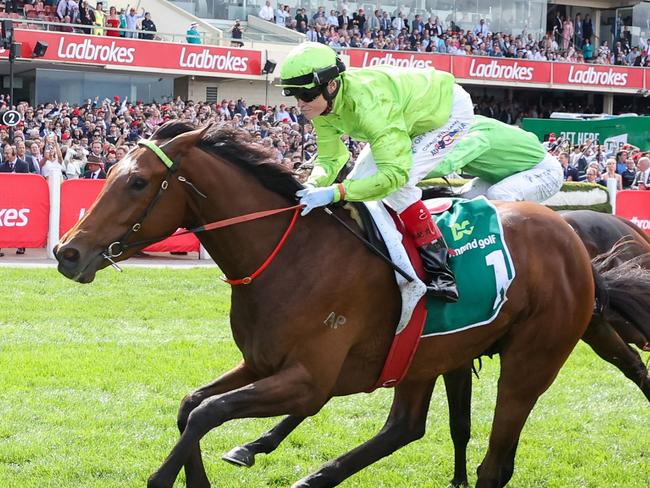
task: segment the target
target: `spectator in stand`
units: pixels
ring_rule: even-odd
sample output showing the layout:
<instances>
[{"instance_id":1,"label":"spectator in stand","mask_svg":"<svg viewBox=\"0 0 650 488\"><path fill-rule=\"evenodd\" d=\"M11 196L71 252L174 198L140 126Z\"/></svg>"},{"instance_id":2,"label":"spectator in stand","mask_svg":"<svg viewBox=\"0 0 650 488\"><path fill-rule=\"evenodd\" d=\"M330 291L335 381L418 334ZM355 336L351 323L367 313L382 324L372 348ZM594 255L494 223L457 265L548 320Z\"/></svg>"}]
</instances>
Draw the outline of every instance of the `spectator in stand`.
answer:
<instances>
[{"instance_id":1,"label":"spectator in stand","mask_svg":"<svg viewBox=\"0 0 650 488\"><path fill-rule=\"evenodd\" d=\"M120 26L120 19L118 15L116 7L112 6L109 9L109 13L105 21L106 28L106 35L112 37L120 37L119 24Z\"/></svg>"},{"instance_id":2,"label":"spectator in stand","mask_svg":"<svg viewBox=\"0 0 650 488\"><path fill-rule=\"evenodd\" d=\"M29 173L33 173L40 174L38 166L33 166L30 161L27 160L26 149L25 142L21 139L15 137L15 150L16 160L25 162L27 165ZM19 170L15 172L20 172Z\"/></svg>"},{"instance_id":3,"label":"spectator in stand","mask_svg":"<svg viewBox=\"0 0 650 488\"><path fill-rule=\"evenodd\" d=\"M485 19L481 18L478 24L475 26L473 31L475 35L479 36L479 35L483 37L483 38L487 37L489 33L489 29L485 21Z\"/></svg>"},{"instance_id":4,"label":"spectator in stand","mask_svg":"<svg viewBox=\"0 0 650 488\"><path fill-rule=\"evenodd\" d=\"M244 30L241 26L239 19L236 19L235 23L231 28L231 47L242 47L244 44L242 40Z\"/></svg>"},{"instance_id":5,"label":"spectator in stand","mask_svg":"<svg viewBox=\"0 0 650 488\"><path fill-rule=\"evenodd\" d=\"M297 13L295 19L298 29L297 27L298 32L305 33L307 32L307 27L309 24L309 19L305 12L305 8L297 9Z\"/></svg>"},{"instance_id":6,"label":"spectator in stand","mask_svg":"<svg viewBox=\"0 0 650 488\"><path fill-rule=\"evenodd\" d=\"M278 122L287 121L287 122L291 120L291 116L290 114L286 109L286 105L284 104L280 104L279 110L276 112L275 117L275 121Z\"/></svg>"},{"instance_id":7,"label":"spectator in stand","mask_svg":"<svg viewBox=\"0 0 650 488\"><path fill-rule=\"evenodd\" d=\"M638 171L631 187L632 189L643 190L650 190L650 158L643 156L638 161Z\"/></svg>"},{"instance_id":8,"label":"spectator in stand","mask_svg":"<svg viewBox=\"0 0 650 488\"><path fill-rule=\"evenodd\" d=\"M617 171L617 161L612 158L607 160L605 172L601 174L601 178L605 183L605 186L610 178L616 180L616 189L621 191L622 187L622 180L621 175Z\"/></svg>"},{"instance_id":9,"label":"spectator in stand","mask_svg":"<svg viewBox=\"0 0 650 488\"><path fill-rule=\"evenodd\" d=\"M616 153L615 164L615 173L621 174L625 171L626 167L626 162L628 158L629 154L626 150L622 150ZM609 163L609 160L606 162Z\"/></svg>"},{"instance_id":10,"label":"spectator in stand","mask_svg":"<svg viewBox=\"0 0 650 488\"><path fill-rule=\"evenodd\" d=\"M62 164L63 160L61 156L60 146L56 141L56 137L48 137L46 140L46 144L43 153L43 158L41 162L41 175L48 180L53 171L58 171L62 174L64 174L64 168Z\"/></svg>"},{"instance_id":11,"label":"spectator in stand","mask_svg":"<svg viewBox=\"0 0 650 488\"><path fill-rule=\"evenodd\" d=\"M83 0L79 13L79 20L82 25L86 26L90 26L94 25L95 21L95 17L94 10L91 8L86 0ZM83 33L90 34L91 32L90 27L86 27L81 29Z\"/></svg>"},{"instance_id":12,"label":"spectator in stand","mask_svg":"<svg viewBox=\"0 0 650 488\"><path fill-rule=\"evenodd\" d=\"M93 25L98 26L93 29L93 34L101 36L104 35L104 31L103 27L105 24L105 14L103 10L103 2L97 2L94 12L94 21Z\"/></svg>"},{"instance_id":13,"label":"spectator in stand","mask_svg":"<svg viewBox=\"0 0 650 488\"><path fill-rule=\"evenodd\" d=\"M589 40L590 42L594 32L593 28L593 24L591 19L590 14L586 14L583 21L583 37L584 41Z\"/></svg>"},{"instance_id":14,"label":"spectator in stand","mask_svg":"<svg viewBox=\"0 0 650 488\"><path fill-rule=\"evenodd\" d=\"M634 183L636 175L636 167L635 160L631 157L627 159L626 166L626 170L621 174L622 184L622 189L630 189Z\"/></svg>"},{"instance_id":15,"label":"spectator in stand","mask_svg":"<svg viewBox=\"0 0 650 488\"><path fill-rule=\"evenodd\" d=\"M603 181L600 177L600 173L599 172L596 168L591 168L591 167L587 169L585 179L584 181L588 183L598 184L603 185Z\"/></svg>"},{"instance_id":16,"label":"spectator in stand","mask_svg":"<svg viewBox=\"0 0 650 488\"><path fill-rule=\"evenodd\" d=\"M312 20L315 22L317 18L322 16L325 17L325 10L323 6L319 6L316 13L312 16Z\"/></svg>"},{"instance_id":17,"label":"spectator in stand","mask_svg":"<svg viewBox=\"0 0 650 488\"><path fill-rule=\"evenodd\" d=\"M56 13L58 18L63 22L67 15L70 19L70 23L77 23L79 15L79 7L77 2L73 0L60 0L57 5Z\"/></svg>"},{"instance_id":18,"label":"spectator in stand","mask_svg":"<svg viewBox=\"0 0 650 488\"><path fill-rule=\"evenodd\" d=\"M350 27L357 29L359 34L363 35L366 29L367 25L367 19L363 8L359 8L357 12L353 13L352 20L352 24Z\"/></svg>"},{"instance_id":19,"label":"spectator in stand","mask_svg":"<svg viewBox=\"0 0 650 488\"><path fill-rule=\"evenodd\" d=\"M275 21L276 25L283 27L286 27L287 23L286 21L287 19L287 12L285 9L283 4L279 3L277 8L275 12Z\"/></svg>"},{"instance_id":20,"label":"spectator in stand","mask_svg":"<svg viewBox=\"0 0 650 488\"><path fill-rule=\"evenodd\" d=\"M151 18L150 12L145 12L144 18L142 21L142 29L143 33L139 34L141 39L149 40L153 40L157 31L156 25ZM143 32L147 32L146 34Z\"/></svg>"},{"instance_id":21,"label":"spectator in stand","mask_svg":"<svg viewBox=\"0 0 650 488\"><path fill-rule=\"evenodd\" d=\"M9 144L5 144L3 150L3 161L0 165L0 173L29 173L29 166L26 161L18 158L16 148Z\"/></svg>"},{"instance_id":22,"label":"spectator in stand","mask_svg":"<svg viewBox=\"0 0 650 488\"><path fill-rule=\"evenodd\" d=\"M581 49L583 45L584 41L584 25L583 21L581 17L581 13L578 12L576 15L574 25L574 44L577 48Z\"/></svg>"},{"instance_id":23,"label":"spectator in stand","mask_svg":"<svg viewBox=\"0 0 650 488\"><path fill-rule=\"evenodd\" d=\"M128 13L125 17L126 21L126 28L125 37L130 38L137 38L139 33L135 32L138 26L138 21L144 17L145 11L143 6L140 14L138 14L135 7L129 7L127 4Z\"/></svg>"},{"instance_id":24,"label":"spectator in stand","mask_svg":"<svg viewBox=\"0 0 650 488\"><path fill-rule=\"evenodd\" d=\"M582 47L582 51L583 55L585 61L590 61L593 57L593 47L589 38L585 38L584 43Z\"/></svg>"},{"instance_id":25,"label":"spectator in stand","mask_svg":"<svg viewBox=\"0 0 650 488\"><path fill-rule=\"evenodd\" d=\"M186 39L188 44L202 44L201 38L200 34L198 30L198 22L192 22L189 28L186 33Z\"/></svg>"},{"instance_id":26,"label":"spectator in stand","mask_svg":"<svg viewBox=\"0 0 650 488\"><path fill-rule=\"evenodd\" d=\"M87 157L86 170L83 177L85 179L106 179L106 174L104 171L104 163L101 158L98 157L91 154Z\"/></svg>"},{"instance_id":27,"label":"spectator in stand","mask_svg":"<svg viewBox=\"0 0 650 488\"><path fill-rule=\"evenodd\" d=\"M26 155L24 159L28 164L30 168L30 173L41 174L40 166L40 162L42 158L40 151L40 147L38 143L32 142L29 147L30 147L30 152Z\"/></svg>"},{"instance_id":28,"label":"spectator in stand","mask_svg":"<svg viewBox=\"0 0 650 488\"><path fill-rule=\"evenodd\" d=\"M262 6L259 11L258 16L262 19L267 21L272 22L274 18L274 13L271 4L270 0L266 0L265 5Z\"/></svg>"},{"instance_id":29,"label":"spectator in stand","mask_svg":"<svg viewBox=\"0 0 650 488\"><path fill-rule=\"evenodd\" d=\"M569 165L569 154L564 151L559 153L558 159L563 168L564 176L564 181L579 181L579 174L576 168Z\"/></svg>"}]
</instances>

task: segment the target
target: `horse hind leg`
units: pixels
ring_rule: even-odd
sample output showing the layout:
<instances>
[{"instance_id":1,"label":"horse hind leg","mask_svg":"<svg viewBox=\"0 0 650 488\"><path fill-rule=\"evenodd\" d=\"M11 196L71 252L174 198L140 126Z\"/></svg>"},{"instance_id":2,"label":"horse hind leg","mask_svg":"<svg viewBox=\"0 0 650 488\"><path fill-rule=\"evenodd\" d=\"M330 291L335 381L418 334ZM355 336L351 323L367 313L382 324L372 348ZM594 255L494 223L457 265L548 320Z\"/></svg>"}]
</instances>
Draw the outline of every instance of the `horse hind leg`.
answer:
<instances>
[{"instance_id":1,"label":"horse hind leg","mask_svg":"<svg viewBox=\"0 0 650 488\"><path fill-rule=\"evenodd\" d=\"M251 467L255 464L255 456L260 453L267 454L272 453L287 436L307 418L290 415L286 417L270 430L257 439L242 446L237 446L222 456L223 460L238 466Z\"/></svg>"},{"instance_id":2,"label":"horse hind leg","mask_svg":"<svg viewBox=\"0 0 650 488\"><path fill-rule=\"evenodd\" d=\"M351 451L336 459L327 463L316 472L309 476L295 483L291 488L322 488L335 486L359 471L380 459L392 453L407 444L421 438L425 431L427 413L435 381L427 383L400 384L395 389L393 402L389 416L382 430L374 437Z\"/></svg>"},{"instance_id":3,"label":"horse hind leg","mask_svg":"<svg viewBox=\"0 0 650 488\"><path fill-rule=\"evenodd\" d=\"M467 447L471 433L471 412L472 378L471 367L467 367L452 371L443 375L449 409L449 416L450 432L454 448L454 475L449 487L459 488L468 486L467 471Z\"/></svg>"},{"instance_id":4,"label":"horse hind leg","mask_svg":"<svg viewBox=\"0 0 650 488\"><path fill-rule=\"evenodd\" d=\"M624 341L610 324L601 319L594 319L590 324L582 339L603 359L617 367L623 374L638 386L650 402L650 375L647 368L642 361L640 355Z\"/></svg>"},{"instance_id":5,"label":"horse hind leg","mask_svg":"<svg viewBox=\"0 0 650 488\"><path fill-rule=\"evenodd\" d=\"M567 323L558 321L558 317L537 317L534 323L521 323L516 326L519 332L505 347L501 355L501 374L499 379L497 401L487 453L477 471L478 477L476 488L502 488L510 479L514 471L514 461L520 434L527 419L538 398L552 383L575 344L573 338L561 337L559 333L554 334L550 331L542 337L538 334L535 340L530 340L530 334L525 334L524 329L534 331L543 326L549 329L552 323Z\"/></svg>"}]
</instances>

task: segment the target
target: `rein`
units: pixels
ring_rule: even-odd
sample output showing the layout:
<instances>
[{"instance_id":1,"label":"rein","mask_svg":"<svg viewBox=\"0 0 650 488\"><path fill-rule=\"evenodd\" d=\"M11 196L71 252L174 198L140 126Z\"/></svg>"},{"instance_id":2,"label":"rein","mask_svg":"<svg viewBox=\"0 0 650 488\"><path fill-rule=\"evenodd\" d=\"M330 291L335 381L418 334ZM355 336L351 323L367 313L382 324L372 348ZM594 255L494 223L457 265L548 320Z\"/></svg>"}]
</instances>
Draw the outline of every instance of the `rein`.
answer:
<instances>
[{"instance_id":1,"label":"rein","mask_svg":"<svg viewBox=\"0 0 650 488\"><path fill-rule=\"evenodd\" d=\"M162 240L165 236L128 243L125 242L131 235L138 232L142 227L143 222L168 187L170 179L180 166L180 161L173 161L165 154L163 150L150 140L141 140L137 144L152 150L168 169L167 174L161 185L157 194L149 203L136 223L117 241L110 244L101 255L119 271L123 271L113 259L122 255L127 249L153 243ZM290 223L277 245L271 253L258 269L246 277L238 279L230 279L222 277L223 281L233 286L244 284L249 284L266 269L277 255L295 226L302 205L298 204L290 207L255 212L210 223L174 234L176 236L219 229L245 222L252 221L292 210L294 214ZM178 180L189 185L193 190L203 198L208 198L205 194L201 193L190 181L181 176L177 176Z\"/></svg>"}]
</instances>

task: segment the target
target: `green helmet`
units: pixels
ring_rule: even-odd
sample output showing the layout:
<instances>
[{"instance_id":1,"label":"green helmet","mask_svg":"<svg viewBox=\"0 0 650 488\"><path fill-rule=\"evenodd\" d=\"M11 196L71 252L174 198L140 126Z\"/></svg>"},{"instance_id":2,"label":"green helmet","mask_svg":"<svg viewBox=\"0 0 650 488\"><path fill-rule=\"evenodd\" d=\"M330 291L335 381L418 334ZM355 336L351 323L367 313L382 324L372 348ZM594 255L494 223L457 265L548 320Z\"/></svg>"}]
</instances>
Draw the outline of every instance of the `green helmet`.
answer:
<instances>
[{"instance_id":1,"label":"green helmet","mask_svg":"<svg viewBox=\"0 0 650 488\"><path fill-rule=\"evenodd\" d=\"M308 89L327 84L345 70L345 66L334 50L323 44L315 42L305 42L292 49L282 64L280 75L281 81L278 86L285 88L299 88Z\"/></svg>"}]
</instances>

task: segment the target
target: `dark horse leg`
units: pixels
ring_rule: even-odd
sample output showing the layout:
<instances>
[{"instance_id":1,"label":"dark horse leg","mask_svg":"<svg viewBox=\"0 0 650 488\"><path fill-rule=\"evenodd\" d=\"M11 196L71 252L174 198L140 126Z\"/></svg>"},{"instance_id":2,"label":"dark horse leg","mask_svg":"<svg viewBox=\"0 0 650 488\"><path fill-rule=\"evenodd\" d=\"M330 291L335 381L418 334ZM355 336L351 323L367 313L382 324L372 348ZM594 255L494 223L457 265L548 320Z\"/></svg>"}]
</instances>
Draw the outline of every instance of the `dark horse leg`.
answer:
<instances>
[{"instance_id":1,"label":"dark horse leg","mask_svg":"<svg viewBox=\"0 0 650 488\"><path fill-rule=\"evenodd\" d=\"M466 452L471 433L471 412L472 378L471 366L452 371L443 375L449 409L449 418L450 432L454 447L454 476L450 484L452 488L468 487Z\"/></svg>"},{"instance_id":2,"label":"dark horse leg","mask_svg":"<svg viewBox=\"0 0 650 488\"><path fill-rule=\"evenodd\" d=\"M266 454L272 453L285 438L299 425L305 420L305 417L291 416L286 417L275 426L264 434L259 438L242 446L237 446L222 456L222 459L232 464L240 466L251 467L254 465L256 455L261 453Z\"/></svg>"},{"instance_id":3,"label":"dark horse leg","mask_svg":"<svg viewBox=\"0 0 650 488\"><path fill-rule=\"evenodd\" d=\"M163 464L150 478L148 484L148 488L171 488L183 464L201 470L201 475L195 478L201 480L200 487L210 486L203 481L208 479L200 459L199 442L205 434L227 421L238 418L261 417L270 417L289 413L298 416L307 416L315 414L328 399L311 381L310 373L301 366L301 364L281 371L270 377L261 379L238 389L206 398L185 417L183 430L179 440ZM179 418L188 408L181 407ZM188 487L198 486L191 483L188 476ZM193 456L198 456L198 460L192 462Z\"/></svg>"},{"instance_id":4,"label":"dark horse leg","mask_svg":"<svg viewBox=\"0 0 650 488\"><path fill-rule=\"evenodd\" d=\"M183 433L186 427L188 418L191 412L200 405L203 400L212 396L236 389L251 383L255 380L243 363L220 377L211 383L201 387L185 397L181 403L177 419L177 424L181 434ZM206 488L210 486L203 464L199 445L198 444L189 452L185 466L187 485L194 488Z\"/></svg>"},{"instance_id":5,"label":"dark horse leg","mask_svg":"<svg viewBox=\"0 0 650 488\"><path fill-rule=\"evenodd\" d=\"M514 460L521 431L532 409L540 396L552 383L573 348L572 344L574 337L563 337L559 333L535 336L535 341L530 341L530 332L539 330L542 324L557 324L559 319L557 311L549 308L547 316L537 316L529 322L521 322L517 325L519 334L505 338L501 352L500 374L496 407L487 452L477 471L478 477L476 488L501 488L506 485L512 476L514 469Z\"/></svg>"},{"instance_id":6,"label":"dark horse leg","mask_svg":"<svg viewBox=\"0 0 650 488\"><path fill-rule=\"evenodd\" d=\"M601 358L617 367L623 374L637 385L642 391L648 400L650 400L650 375L639 354L623 340L610 324L599 318L594 318L585 333L583 339Z\"/></svg>"},{"instance_id":7,"label":"dark horse leg","mask_svg":"<svg viewBox=\"0 0 650 488\"><path fill-rule=\"evenodd\" d=\"M292 488L322 488L336 486L344 480L367 466L388 455L407 444L421 438L425 432L427 413L435 381L425 383L400 384L395 388L393 404L387 420L383 428L376 436L344 455L323 465L318 471L294 484Z\"/></svg>"}]
</instances>

